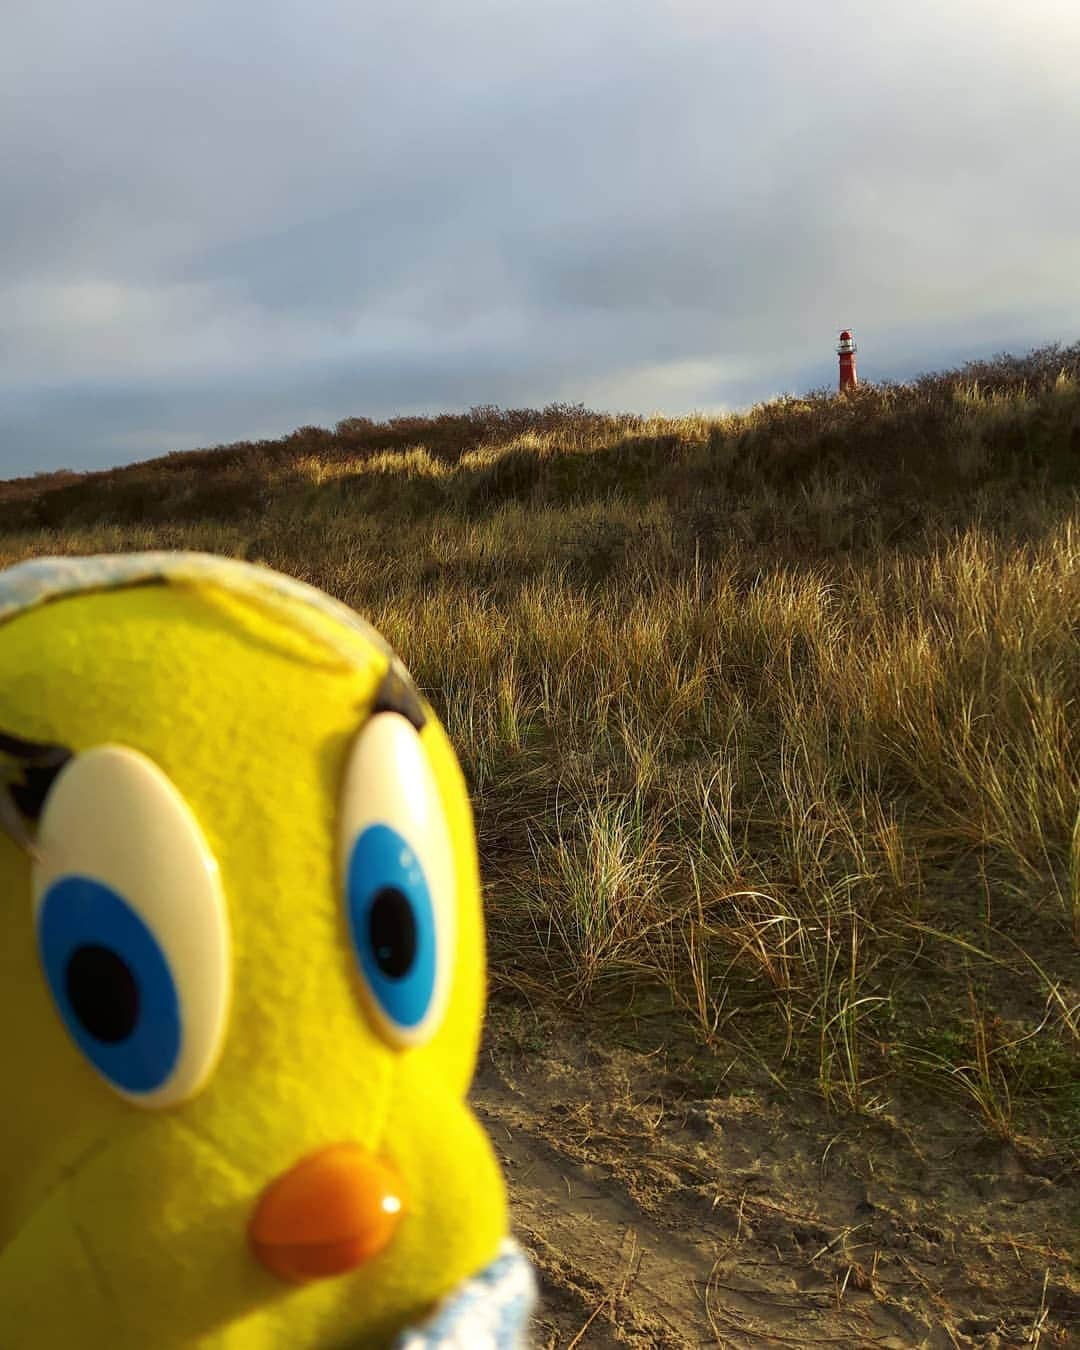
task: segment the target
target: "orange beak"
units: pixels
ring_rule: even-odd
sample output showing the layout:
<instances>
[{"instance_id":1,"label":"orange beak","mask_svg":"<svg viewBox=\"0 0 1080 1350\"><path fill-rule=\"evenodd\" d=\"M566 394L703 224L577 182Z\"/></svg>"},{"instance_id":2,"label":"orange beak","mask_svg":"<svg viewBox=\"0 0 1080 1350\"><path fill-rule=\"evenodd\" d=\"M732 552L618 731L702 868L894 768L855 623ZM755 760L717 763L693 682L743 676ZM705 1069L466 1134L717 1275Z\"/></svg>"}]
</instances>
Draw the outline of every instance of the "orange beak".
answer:
<instances>
[{"instance_id":1,"label":"orange beak","mask_svg":"<svg viewBox=\"0 0 1080 1350\"><path fill-rule=\"evenodd\" d=\"M339 1143L311 1153L267 1186L257 1203L248 1228L252 1250L260 1262L283 1281L298 1282L345 1273L380 1252L392 1238L404 1206L403 1189L394 1169L353 1143Z\"/></svg>"}]
</instances>

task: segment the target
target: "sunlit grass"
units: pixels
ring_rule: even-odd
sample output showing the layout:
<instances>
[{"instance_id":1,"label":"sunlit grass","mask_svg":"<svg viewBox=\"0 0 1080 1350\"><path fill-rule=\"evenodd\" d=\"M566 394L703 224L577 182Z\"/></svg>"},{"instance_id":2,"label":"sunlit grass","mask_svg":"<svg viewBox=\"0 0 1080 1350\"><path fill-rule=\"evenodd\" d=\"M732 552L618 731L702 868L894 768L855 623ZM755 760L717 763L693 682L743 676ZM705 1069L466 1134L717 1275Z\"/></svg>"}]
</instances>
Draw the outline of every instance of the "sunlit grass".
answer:
<instances>
[{"instance_id":1,"label":"sunlit grass","mask_svg":"<svg viewBox=\"0 0 1080 1350\"><path fill-rule=\"evenodd\" d=\"M921 391L864 390L856 400L791 399L727 419L555 418L503 430L495 413L437 435L414 418L389 448L364 426L345 424L333 453L311 428L290 456L269 446L239 467L217 450L238 506L233 518L110 521L108 497L137 513L138 493L118 478L71 499L71 519L0 535L0 564L37 554L194 547L264 562L327 590L362 611L394 645L445 723L473 791L485 877L494 997L542 999L555 1009L617 1004L650 986L704 1045L759 1061L777 1084L807 1078L836 1109L880 1112L898 1075L928 1076L965 1097L991 1130L1009 1133L1041 1112L1070 1150L1080 1145L1075 1039L1080 996L1080 482L1068 447L1080 454L1080 391L1071 375L1030 388L1004 368L997 385L942 379ZM197 463L174 465L176 501L193 500Z\"/></svg>"}]
</instances>

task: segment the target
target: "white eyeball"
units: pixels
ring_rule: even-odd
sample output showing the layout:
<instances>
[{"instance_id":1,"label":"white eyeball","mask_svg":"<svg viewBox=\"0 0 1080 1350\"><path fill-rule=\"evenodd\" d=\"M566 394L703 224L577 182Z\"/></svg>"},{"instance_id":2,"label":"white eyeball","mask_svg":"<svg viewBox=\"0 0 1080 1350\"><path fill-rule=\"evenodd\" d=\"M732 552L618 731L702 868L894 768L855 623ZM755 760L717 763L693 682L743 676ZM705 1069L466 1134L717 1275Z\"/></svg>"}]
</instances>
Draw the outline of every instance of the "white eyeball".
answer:
<instances>
[{"instance_id":1,"label":"white eyeball","mask_svg":"<svg viewBox=\"0 0 1080 1350\"><path fill-rule=\"evenodd\" d=\"M435 1033L445 1009L455 952L456 897L452 842L438 787L418 732L404 716L390 710L376 713L359 734L348 758L341 797L338 861L351 937L360 971L365 1006L377 1031L394 1048L420 1045Z\"/></svg>"},{"instance_id":2,"label":"white eyeball","mask_svg":"<svg viewBox=\"0 0 1080 1350\"><path fill-rule=\"evenodd\" d=\"M41 860L33 866L34 910L40 957L57 1008L75 1044L114 1090L137 1105L157 1108L175 1105L195 1095L210 1077L223 1046L231 994L231 948L227 912L218 865L189 806L171 781L150 759L131 748L108 744L80 753L64 767L49 791L39 822L37 845Z\"/></svg>"}]
</instances>

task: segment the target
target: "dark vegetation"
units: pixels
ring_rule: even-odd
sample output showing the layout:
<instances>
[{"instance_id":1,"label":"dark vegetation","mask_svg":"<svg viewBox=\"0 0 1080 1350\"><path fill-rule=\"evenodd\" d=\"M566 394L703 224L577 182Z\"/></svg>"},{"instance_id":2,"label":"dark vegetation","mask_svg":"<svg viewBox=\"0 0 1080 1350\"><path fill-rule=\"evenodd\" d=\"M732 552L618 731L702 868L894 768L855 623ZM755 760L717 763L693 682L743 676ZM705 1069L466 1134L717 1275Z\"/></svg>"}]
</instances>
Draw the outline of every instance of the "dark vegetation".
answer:
<instances>
[{"instance_id":1,"label":"dark vegetation","mask_svg":"<svg viewBox=\"0 0 1080 1350\"><path fill-rule=\"evenodd\" d=\"M1028 491L1074 487L1080 450L1076 384L1080 377L1080 343L968 364L957 372L925 375L908 384L864 384L843 399L826 389L762 404L743 417L683 419L666 430L662 419L596 413L579 406L552 404L541 411L481 406L466 414L395 418L381 424L359 416L342 420L333 430L309 425L281 438L184 451L110 470L82 474L64 470L0 483L0 529L7 531L94 525L243 520L310 486L310 461L343 471L333 489L355 499L356 505L419 517L440 508L481 517L506 500L555 507L618 495L669 499L687 533L705 548L726 537L732 517L741 521L744 538L801 551L819 543L827 551L874 547L919 536L930 512L944 526L963 523L977 494L989 509L982 519L1007 531L1013 522L1012 485ZM820 540L805 502L806 486L830 478L851 488L842 519ZM418 448L447 473L422 483L394 458ZM524 432L550 440L543 453L517 443ZM745 511L766 496L775 507ZM399 480L408 477L411 491L401 493ZM491 460L476 454L499 449Z\"/></svg>"},{"instance_id":2,"label":"dark vegetation","mask_svg":"<svg viewBox=\"0 0 1080 1350\"><path fill-rule=\"evenodd\" d=\"M95 474L49 473L0 484L0 549L5 564L37 554L194 547L265 562L329 591L364 612L395 646L448 727L473 790L488 900L494 1002L613 1016L629 1027L682 1027L703 1049L706 1078L737 1055L779 1085L809 1081L832 1106L873 1114L907 1083L961 1096L993 1133L1043 1132L1055 1177L1076 1166L1080 1137L1080 342L837 395L825 389L725 417L646 418L554 404L540 411L477 407L467 414L305 427L282 439L187 451Z\"/></svg>"}]
</instances>

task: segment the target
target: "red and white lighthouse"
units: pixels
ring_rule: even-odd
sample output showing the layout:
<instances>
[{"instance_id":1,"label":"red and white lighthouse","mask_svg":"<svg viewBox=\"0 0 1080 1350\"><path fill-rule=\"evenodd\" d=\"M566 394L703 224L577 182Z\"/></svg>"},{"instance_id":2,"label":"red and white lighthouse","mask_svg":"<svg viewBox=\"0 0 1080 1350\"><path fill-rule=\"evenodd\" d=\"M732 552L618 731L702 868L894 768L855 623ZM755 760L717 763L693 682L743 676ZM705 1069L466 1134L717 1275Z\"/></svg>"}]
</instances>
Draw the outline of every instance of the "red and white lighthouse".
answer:
<instances>
[{"instance_id":1,"label":"red and white lighthouse","mask_svg":"<svg viewBox=\"0 0 1080 1350\"><path fill-rule=\"evenodd\" d=\"M846 390L857 386L857 378L855 360L855 353L857 349L850 330L845 329L840 332L839 344L837 350L839 358L839 390L842 394Z\"/></svg>"}]
</instances>

